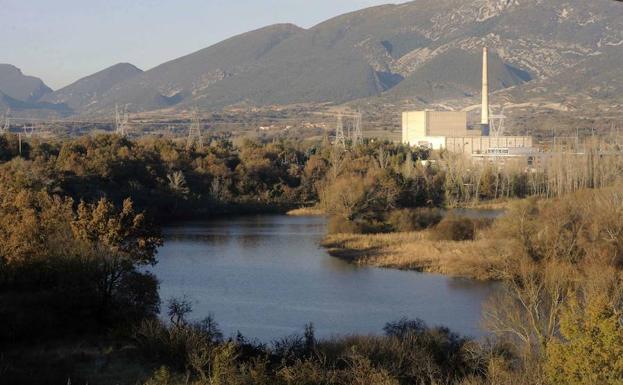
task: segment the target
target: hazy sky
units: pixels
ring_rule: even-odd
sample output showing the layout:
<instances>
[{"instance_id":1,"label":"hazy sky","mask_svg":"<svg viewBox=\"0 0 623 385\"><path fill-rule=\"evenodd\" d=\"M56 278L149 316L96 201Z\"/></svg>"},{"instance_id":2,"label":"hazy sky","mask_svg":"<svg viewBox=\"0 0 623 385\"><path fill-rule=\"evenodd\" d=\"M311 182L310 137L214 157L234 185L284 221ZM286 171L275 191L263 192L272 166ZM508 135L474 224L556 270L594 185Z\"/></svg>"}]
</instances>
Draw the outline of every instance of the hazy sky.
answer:
<instances>
[{"instance_id":1,"label":"hazy sky","mask_svg":"<svg viewBox=\"0 0 623 385\"><path fill-rule=\"evenodd\" d=\"M365 7L399 1L391 0L136 0L0 0L0 63L9 63L21 68L25 74L41 77L50 87L57 89L78 79L119 62L129 62L145 70L171 59L190 53L237 34L275 23L290 22L306 28L333 16Z\"/></svg>"}]
</instances>

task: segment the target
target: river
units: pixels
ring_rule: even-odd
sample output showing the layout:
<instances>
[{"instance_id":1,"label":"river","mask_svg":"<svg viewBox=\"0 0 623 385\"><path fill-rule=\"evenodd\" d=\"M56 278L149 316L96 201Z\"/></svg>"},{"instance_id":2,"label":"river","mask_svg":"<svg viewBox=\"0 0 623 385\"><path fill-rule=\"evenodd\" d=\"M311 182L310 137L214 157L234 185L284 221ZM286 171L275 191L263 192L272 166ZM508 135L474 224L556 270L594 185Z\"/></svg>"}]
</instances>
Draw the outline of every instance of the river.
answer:
<instances>
[{"instance_id":1,"label":"river","mask_svg":"<svg viewBox=\"0 0 623 385\"><path fill-rule=\"evenodd\" d=\"M165 311L168 299L175 297L188 299L194 308L190 318L196 321L212 314L227 337L239 331L246 337L266 342L295 333L301 333L306 323L313 322L318 337L354 334L380 334L385 323L405 317L413 319L420 318L430 325L444 325L464 335L479 337L485 334L480 327L482 305L496 285L438 275L369 267L358 267L330 256L318 245L325 232L325 219L321 217L291 217L283 215L261 215L206 221L186 222L164 228L165 241L158 254L159 263L150 269L160 279L160 293Z\"/></svg>"}]
</instances>

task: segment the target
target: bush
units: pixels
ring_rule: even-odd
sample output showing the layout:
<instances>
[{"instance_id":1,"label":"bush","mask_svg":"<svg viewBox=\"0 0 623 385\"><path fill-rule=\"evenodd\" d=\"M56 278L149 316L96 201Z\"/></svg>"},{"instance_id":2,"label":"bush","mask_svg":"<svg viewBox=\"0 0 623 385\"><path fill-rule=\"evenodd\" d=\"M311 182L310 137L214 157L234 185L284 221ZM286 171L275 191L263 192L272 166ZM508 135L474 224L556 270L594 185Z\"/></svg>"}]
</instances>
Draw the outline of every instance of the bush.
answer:
<instances>
[{"instance_id":1,"label":"bush","mask_svg":"<svg viewBox=\"0 0 623 385\"><path fill-rule=\"evenodd\" d=\"M439 209L431 208L419 208L415 209L407 209L395 210L390 213L387 219L387 224L391 227L393 231L406 232L423 230L436 225L441 221L443 217L441 212Z\"/></svg>"},{"instance_id":2,"label":"bush","mask_svg":"<svg viewBox=\"0 0 623 385\"><path fill-rule=\"evenodd\" d=\"M391 378L400 379L402 384L447 384L456 383L466 375L476 373L478 367L469 361L466 346L470 341L451 332L447 328L439 327L430 328L421 320L402 319L388 324L384 328L385 336L352 336L321 341L318 349L319 355L326 362L323 366L342 368L345 362L347 369L338 373L346 378L340 383L348 384L392 383Z\"/></svg>"},{"instance_id":3,"label":"bush","mask_svg":"<svg viewBox=\"0 0 623 385\"><path fill-rule=\"evenodd\" d=\"M389 230L387 225L383 223L360 220L352 221L337 215L329 218L327 228L328 234L366 234L387 232Z\"/></svg>"},{"instance_id":4,"label":"bush","mask_svg":"<svg viewBox=\"0 0 623 385\"><path fill-rule=\"evenodd\" d=\"M163 321L156 319L144 320L134 333L134 338L138 346L146 357L177 370L191 370L203 377L209 366L217 348L223 341L222 334L211 316L198 323L188 323L184 317L190 311L189 304L184 300L171 300L169 304L168 313L174 321L171 325L166 325Z\"/></svg>"},{"instance_id":5,"label":"bush","mask_svg":"<svg viewBox=\"0 0 623 385\"><path fill-rule=\"evenodd\" d=\"M491 227L495 221L495 218L473 218L472 221L474 225L475 230L481 230L486 229Z\"/></svg>"},{"instance_id":6,"label":"bush","mask_svg":"<svg viewBox=\"0 0 623 385\"><path fill-rule=\"evenodd\" d=\"M463 217L450 217L445 218L435 227L431 237L436 240L464 241L469 240L475 240L475 224L471 219Z\"/></svg>"}]
</instances>

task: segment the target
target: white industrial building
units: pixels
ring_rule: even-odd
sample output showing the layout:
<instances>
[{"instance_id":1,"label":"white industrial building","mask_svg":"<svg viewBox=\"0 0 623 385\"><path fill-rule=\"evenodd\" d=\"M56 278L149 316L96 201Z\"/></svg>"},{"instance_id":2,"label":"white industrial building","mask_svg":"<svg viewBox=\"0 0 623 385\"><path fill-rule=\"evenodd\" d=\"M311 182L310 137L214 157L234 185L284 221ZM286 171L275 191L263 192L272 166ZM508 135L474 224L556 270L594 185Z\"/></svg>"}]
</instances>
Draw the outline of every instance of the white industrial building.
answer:
<instances>
[{"instance_id":1,"label":"white industrial building","mask_svg":"<svg viewBox=\"0 0 623 385\"><path fill-rule=\"evenodd\" d=\"M495 131L491 137L490 132L489 99L488 90L488 58L487 49L483 48L482 104L481 123L477 129L470 129L468 125L467 112L463 111L407 111L402 113L402 143L414 146L422 146L437 150L445 150L457 153L481 157L491 156L520 157L528 156L534 152L532 136L501 136Z\"/></svg>"}]
</instances>

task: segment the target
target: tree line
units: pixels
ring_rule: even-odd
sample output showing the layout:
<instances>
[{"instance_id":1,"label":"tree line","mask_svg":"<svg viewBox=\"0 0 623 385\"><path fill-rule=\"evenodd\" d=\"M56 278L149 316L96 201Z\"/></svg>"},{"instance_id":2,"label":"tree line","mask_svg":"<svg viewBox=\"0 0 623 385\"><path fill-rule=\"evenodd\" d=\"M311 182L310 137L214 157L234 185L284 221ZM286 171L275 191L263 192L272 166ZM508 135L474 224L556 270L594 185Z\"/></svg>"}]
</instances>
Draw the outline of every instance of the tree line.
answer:
<instances>
[{"instance_id":1,"label":"tree line","mask_svg":"<svg viewBox=\"0 0 623 385\"><path fill-rule=\"evenodd\" d=\"M157 366L148 376L127 379L128 383L172 384L183 383L210 384L553 384L620 383L622 330L623 198L618 180L621 160L594 151L539 170L458 160L451 155L374 140L347 150L320 143L305 145L283 141L234 143L226 138L216 138L201 151L169 139L149 138L133 141L109 134L54 142L32 141L19 144L15 135L0 136L0 342L5 346L22 346L37 342L93 336L99 340L114 337L132 345L131 360ZM157 319L160 308L157 280L142 268L156 262L157 247L162 243L159 225L176 218L197 215L208 217L230 212L274 211L304 204L316 204L331 216L330 225L337 231L396 231L433 225L440 221L435 208L480 199L534 196L513 205L506 215L483 230L497 245L506 262L500 272L503 289L486 308L485 319L495 339L485 344L458 336L444 328L429 328L418 321L404 320L386 325L386 336L316 340L311 326L303 336L292 336L268 346L239 337L223 338L212 320L197 324L186 322L187 305L171 303L169 324ZM25 374L21 357L9 361L0 356L0 375L27 384L33 377ZM462 234L465 229L459 221L455 226Z\"/></svg>"}]
</instances>

